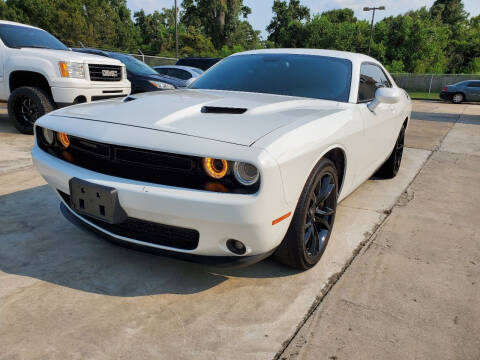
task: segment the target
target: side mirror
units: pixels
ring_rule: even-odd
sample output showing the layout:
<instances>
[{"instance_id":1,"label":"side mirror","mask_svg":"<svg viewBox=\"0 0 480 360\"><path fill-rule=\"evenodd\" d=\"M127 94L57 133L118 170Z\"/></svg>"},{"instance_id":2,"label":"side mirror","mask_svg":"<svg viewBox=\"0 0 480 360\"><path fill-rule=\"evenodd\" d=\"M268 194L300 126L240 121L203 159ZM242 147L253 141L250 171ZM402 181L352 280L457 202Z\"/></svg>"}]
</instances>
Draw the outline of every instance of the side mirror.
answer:
<instances>
[{"instance_id":1,"label":"side mirror","mask_svg":"<svg viewBox=\"0 0 480 360\"><path fill-rule=\"evenodd\" d=\"M373 112L377 106L381 103L389 104L393 104L399 102L402 96L402 91L398 88L380 88L376 90L375 97L371 102L367 104L368 109Z\"/></svg>"}]
</instances>

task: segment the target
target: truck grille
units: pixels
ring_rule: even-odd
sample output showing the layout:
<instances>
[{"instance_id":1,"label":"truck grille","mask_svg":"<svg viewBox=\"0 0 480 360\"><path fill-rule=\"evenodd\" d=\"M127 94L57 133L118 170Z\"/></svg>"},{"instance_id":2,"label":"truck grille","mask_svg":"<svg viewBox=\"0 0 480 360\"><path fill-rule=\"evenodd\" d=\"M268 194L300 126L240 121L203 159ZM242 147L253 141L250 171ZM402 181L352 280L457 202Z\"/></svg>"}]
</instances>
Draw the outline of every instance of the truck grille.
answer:
<instances>
[{"instance_id":1,"label":"truck grille","mask_svg":"<svg viewBox=\"0 0 480 360\"><path fill-rule=\"evenodd\" d=\"M89 64L89 72L91 81L122 81L122 70L121 66L109 65Z\"/></svg>"}]
</instances>

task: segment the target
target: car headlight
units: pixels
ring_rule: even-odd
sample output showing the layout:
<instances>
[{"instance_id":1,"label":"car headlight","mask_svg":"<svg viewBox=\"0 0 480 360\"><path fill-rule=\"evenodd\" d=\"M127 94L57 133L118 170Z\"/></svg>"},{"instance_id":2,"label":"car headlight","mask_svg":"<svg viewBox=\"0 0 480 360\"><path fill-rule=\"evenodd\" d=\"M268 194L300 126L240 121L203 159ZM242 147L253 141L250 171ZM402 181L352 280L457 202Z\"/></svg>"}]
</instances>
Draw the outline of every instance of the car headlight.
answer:
<instances>
[{"instance_id":1,"label":"car headlight","mask_svg":"<svg viewBox=\"0 0 480 360\"><path fill-rule=\"evenodd\" d=\"M228 163L226 160L209 158L204 158L203 161L203 167L208 176L215 179L222 179L227 174L228 168Z\"/></svg>"},{"instance_id":2,"label":"car headlight","mask_svg":"<svg viewBox=\"0 0 480 360\"><path fill-rule=\"evenodd\" d=\"M84 63L74 62L68 62L62 61L58 63L59 65L60 73L62 77L69 78L79 78L84 79L85 77L85 67Z\"/></svg>"},{"instance_id":3,"label":"car headlight","mask_svg":"<svg viewBox=\"0 0 480 360\"><path fill-rule=\"evenodd\" d=\"M122 66L122 79L127 79L127 71L125 66Z\"/></svg>"},{"instance_id":4,"label":"car headlight","mask_svg":"<svg viewBox=\"0 0 480 360\"><path fill-rule=\"evenodd\" d=\"M51 130L46 128L42 128L41 131L41 137L46 146L52 146L54 142L55 138L55 134L54 131Z\"/></svg>"},{"instance_id":5,"label":"car headlight","mask_svg":"<svg viewBox=\"0 0 480 360\"><path fill-rule=\"evenodd\" d=\"M235 162L233 168L233 172L236 180L242 185L249 186L254 185L258 181L259 177L259 172L257 168L253 165L247 163L241 162Z\"/></svg>"},{"instance_id":6,"label":"car headlight","mask_svg":"<svg viewBox=\"0 0 480 360\"><path fill-rule=\"evenodd\" d=\"M151 85L155 87L156 88L163 90L171 90L175 89L175 86L172 85L164 82L158 81L149 81Z\"/></svg>"},{"instance_id":7,"label":"car headlight","mask_svg":"<svg viewBox=\"0 0 480 360\"><path fill-rule=\"evenodd\" d=\"M57 135L57 139L58 141L64 149L67 149L70 145L70 138L68 134L62 132L58 132Z\"/></svg>"}]
</instances>

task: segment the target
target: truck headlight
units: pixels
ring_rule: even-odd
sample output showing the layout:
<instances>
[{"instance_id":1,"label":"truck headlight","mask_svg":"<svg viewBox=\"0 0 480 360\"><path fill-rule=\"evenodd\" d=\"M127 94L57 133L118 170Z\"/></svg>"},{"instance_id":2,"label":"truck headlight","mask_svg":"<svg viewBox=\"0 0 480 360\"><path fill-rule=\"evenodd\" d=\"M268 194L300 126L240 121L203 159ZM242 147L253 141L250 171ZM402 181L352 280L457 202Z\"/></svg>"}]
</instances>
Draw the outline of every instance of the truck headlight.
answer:
<instances>
[{"instance_id":1,"label":"truck headlight","mask_svg":"<svg viewBox=\"0 0 480 360\"><path fill-rule=\"evenodd\" d=\"M85 67L84 63L74 62L70 62L60 61L59 64L60 73L62 77L71 78L77 78L84 79L85 77Z\"/></svg>"},{"instance_id":2,"label":"truck headlight","mask_svg":"<svg viewBox=\"0 0 480 360\"><path fill-rule=\"evenodd\" d=\"M127 79L127 73L126 66L122 66L122 77L123 81L125 79Z\"/></svg>"},{"instance_id":3,"label":"truck headlight","mask_svg":"<svg viewBox=\"0 0 480 360\"><path fill-rule=\"evenodd\" d=\"M175 89L175 86L172 85L164 82L158 81L149 81L151 85L155 87L156 88L163 90L171 90Z\"/></svg>"}]
</instances>

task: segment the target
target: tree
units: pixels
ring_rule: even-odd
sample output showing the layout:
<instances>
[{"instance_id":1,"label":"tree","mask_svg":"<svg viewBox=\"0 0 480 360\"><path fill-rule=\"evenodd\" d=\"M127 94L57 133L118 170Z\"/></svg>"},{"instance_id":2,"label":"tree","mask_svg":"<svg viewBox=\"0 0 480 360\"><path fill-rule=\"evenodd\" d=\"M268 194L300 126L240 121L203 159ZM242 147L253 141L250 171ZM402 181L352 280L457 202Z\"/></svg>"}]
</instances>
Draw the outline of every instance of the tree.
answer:
<instances>
[{"instance_id":1,"label":"tree","mask_svg":"<svg viewBox=\"0 0 480 360\"><path fill-rule=\"evenodd\" d=\"M182 5L184 10L180 21L188 27L198 28L208 37L210 37L215 48L219 49L230 42L232 35L236 33L241 24L240 17L246 18L251 13L251 9L243 4L243 0L183 0Z\"/></svg>"},{"instance_id":2,"label":"tree","mask_svg":"<svg viewBox=\"0 0 480 360\"><path fill-rule=\"evenodd\" d=\"M287 6L286 1L274 0L272 9L274 16L271 21L266 30L269 33L268 40L275 43L278 47L300 47L304 46L305 32L305 24L310 18L310 12L308 7L301 5L299 0L290 0Z\"/></svg>"}]
</instances>

